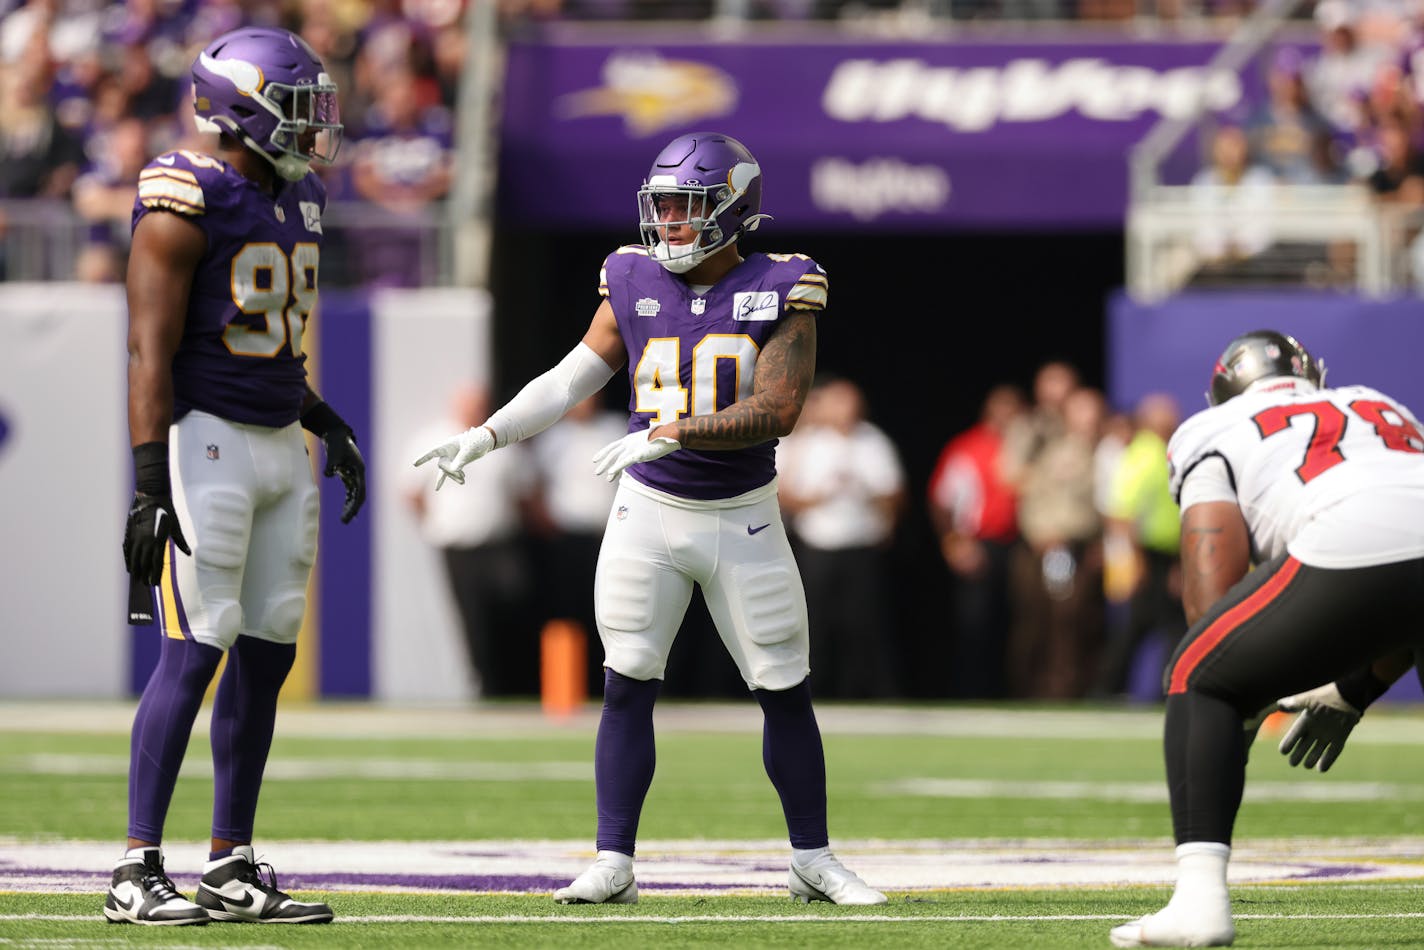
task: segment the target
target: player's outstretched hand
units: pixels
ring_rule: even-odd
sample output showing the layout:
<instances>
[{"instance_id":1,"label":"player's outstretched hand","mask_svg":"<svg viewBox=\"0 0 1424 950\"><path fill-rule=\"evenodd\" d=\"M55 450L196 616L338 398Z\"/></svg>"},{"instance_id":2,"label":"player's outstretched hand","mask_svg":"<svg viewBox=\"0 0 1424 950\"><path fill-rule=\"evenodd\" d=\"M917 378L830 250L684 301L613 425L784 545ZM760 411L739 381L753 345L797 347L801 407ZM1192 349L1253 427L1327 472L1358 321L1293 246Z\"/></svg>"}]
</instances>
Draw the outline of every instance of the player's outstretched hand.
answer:
<instances>
[{"instance_id":1,"label":"player's outstretched hand","mask_svg":"<svg viewBox=\"0 0 1424 950\"><path fill-rule=\"evenodd\" d=\"M439 459L438 465L442 473L436 483L436 491L440 489L447 477L457 484L463 485L465 480L463 470L465 466L489 453L496 446L492 432L486 426L477 426L437 445L413 462L416 467L434 459Z\"/></svg>"},{"instance_id":2,"label":"player's outstretched hand","mask_svg":"<svg viewBox=\"0 0 1424 950\"><path fill-rule=\"evenodd\" d=\"M191 551L184 537L169 494L152 495L136 492L127 519L123 543L125 567L135 580L149 587L157 585L162 577L165 550L170 539L179 550L191 557Z\"/></svg>"},{"instance_id":3,"label":"player's outstretched hand","mask_svg":"<svg viewBox=\"0 0 1424 950\"><path fill-rule=\"evenodd\" d=\"M364 460L355 442L354 434L347 428L341 428L330 431L323 439L326 461L324 476L339 476L346 491L340 519L343 524L349 523L362 507L366 496Z\"/></svg>"},{"instance_id":4,"label":"player's outstretched hand","mask_svg":"<svg viewBox=\"0 0 1424 950\"><path fill-rule=\"evenodd\" d=\"M679 441L667 437L649 438L650 430L640 430L631 433L601 448L592 458L595 474L604 476L610 481L614 480L622 471L631 465L660 458L681 448Z\"/></svg>"},{"instance_id":5,"label":"player's outstretched hand","mask_svg":"<svg viewBox=\"0 0 1424 950\"><path fill-rule=\"evenodd\" d=\"M1322 773L1328 770L1338 757L1348 736L1363 715L1343 698L1334 682L1323 686L1278 700L1277 705L1280 711L1300 713L1280 742L1279 751L1288 757L1291 766L1303 765L1308 770L1318 763Z\"/></svg>"}]
</instances>

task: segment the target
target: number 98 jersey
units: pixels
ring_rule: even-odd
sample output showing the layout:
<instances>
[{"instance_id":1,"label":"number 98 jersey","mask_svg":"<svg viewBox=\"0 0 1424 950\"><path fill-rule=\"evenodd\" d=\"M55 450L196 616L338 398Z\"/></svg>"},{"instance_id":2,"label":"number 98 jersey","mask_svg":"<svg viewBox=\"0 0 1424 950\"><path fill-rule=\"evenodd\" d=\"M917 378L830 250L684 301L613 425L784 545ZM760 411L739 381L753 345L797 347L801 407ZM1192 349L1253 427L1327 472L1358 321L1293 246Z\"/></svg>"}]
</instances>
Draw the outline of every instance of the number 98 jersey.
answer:
<instances>
[{"instance_id":1,"label":"number 98 jersey","mask_svg":"<svg viewBox=\"0 0 1424 950\"><path fill-rule=\"evenodd\" d=\"M237 423L282 427L299 418L306 377L301 337L316 300L326 188L313 173L294 183L285 183L274 197L225 162L201 153L182 150L160 155L142 171L132 219L135 229L144 215L156 211L176 213L200 226L208 244L192 281L183 335L172 365L175 421L195 408Z\"/></svg>"},{"instance_id":2,"label":"number 98 jersey","mask_svg":"<svg viewBox=\"0 0 1424 950\"><path fill-rule=\"evenodd\" d=\"M1326 568L1360 567L1424 556L1424 441L1418 421L1401 403L1372 388L1360 386L1318 390L1299 380L1285 378L1193 415L1173 435L1167 448L1172 491L1183 511L1195 504L1216 500L1238 503L1250 533L1253 559L1258 563L1287 552L1303 563Z\"/></svg>"}]
</instances>

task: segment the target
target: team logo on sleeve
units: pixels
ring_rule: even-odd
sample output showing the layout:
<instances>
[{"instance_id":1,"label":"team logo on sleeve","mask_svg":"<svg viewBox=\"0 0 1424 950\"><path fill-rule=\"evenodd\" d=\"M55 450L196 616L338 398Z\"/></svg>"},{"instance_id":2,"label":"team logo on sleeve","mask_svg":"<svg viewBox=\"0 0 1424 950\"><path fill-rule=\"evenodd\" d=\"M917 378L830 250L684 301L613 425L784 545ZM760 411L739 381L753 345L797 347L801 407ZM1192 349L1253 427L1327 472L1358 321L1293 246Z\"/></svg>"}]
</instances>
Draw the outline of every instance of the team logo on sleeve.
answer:
<instances>
[{"instance_id":1,"label":"team logo on sleeve","mask_svg":"<svg viewBox=\"0 0 1424 950\"><path fill-rule=\"evenodd\" d=\"M635 305L635 309L638 316L645 317L655 317L660 311L660 303L656 298L646 297L638 300Z\"/></svg>"},{"instance_id":2,"label":"team logo on sleeve","mask_svg":"<svg viewBox=\"0 0 1424 950\"><path fill-rule=\"evenodd\" d=\"M755 292L739 292L734 295L733 304L733 316L736 321L771 321L777 319L780 309L778 291L757 291Z\"/></svg>"}]
</instances>

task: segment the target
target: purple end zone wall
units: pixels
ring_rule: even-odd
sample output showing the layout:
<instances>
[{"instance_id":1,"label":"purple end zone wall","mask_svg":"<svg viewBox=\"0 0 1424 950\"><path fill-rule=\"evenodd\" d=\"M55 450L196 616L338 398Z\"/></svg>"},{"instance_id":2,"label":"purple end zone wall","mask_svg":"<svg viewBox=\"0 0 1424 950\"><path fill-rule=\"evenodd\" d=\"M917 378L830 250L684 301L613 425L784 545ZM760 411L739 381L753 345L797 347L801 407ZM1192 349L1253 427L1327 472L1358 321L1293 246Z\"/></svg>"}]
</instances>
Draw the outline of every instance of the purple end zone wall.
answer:
<instances>
[{"instance_id":1,"label":"purple end zone wall","mask_svg":"<svg viewBox=\"0 0 1424 950\"><path fill-rule=\"evenodd\" d=\"M1419 357L1424 351L1424 300L1406 297L1378 302L1344 294L1324 294L1301 291L1242 293L1206 292L1186 293L1156 304L1138 303L1121 291L1109 298L1106 357L1108 396L1116 408L1129 409L1144 393L1164 391L1177 397L1185 416L1206 407L1205 393L1216 357L1234 336L1257 329L1273 329L1293 335L1326 364L1331 385L1367 384L1398 398L1417 413L1424 411L1424 378ZM1424 700L1418 678L1405 675L1386 697L1392 699Z\"/></svg>"},{"instance_id":2,"label":"purple end zone wall","mask_svg":"<svg viewBox=\"0 0 1424 950\"><path fill-rule=\"evenodd\" d=\"M320 651L316 695L322 698L369 697L372 687L371 650L373 505L380 466L373 464L379 453L372 413L372 318L369 294L331 291L322 293L319 317L323 324L320 339L321 395L352 426L366 462L367 505L349 525L339 523L345 493L339 479L322 478L319 552L319 595Z\"/></svg>"}]
</instances>

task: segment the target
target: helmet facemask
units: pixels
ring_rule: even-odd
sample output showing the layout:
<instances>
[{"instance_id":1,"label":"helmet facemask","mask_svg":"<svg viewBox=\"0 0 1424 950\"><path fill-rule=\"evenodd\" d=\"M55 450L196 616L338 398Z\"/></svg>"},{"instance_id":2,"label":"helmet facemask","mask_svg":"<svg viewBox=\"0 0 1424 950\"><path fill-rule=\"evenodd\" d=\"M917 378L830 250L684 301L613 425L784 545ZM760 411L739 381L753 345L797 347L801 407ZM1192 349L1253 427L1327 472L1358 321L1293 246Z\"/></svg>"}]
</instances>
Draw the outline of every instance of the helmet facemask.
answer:
<instances>
[{"instance_id":1,"label":"helmet facemask","mask_svg":"<svg viewBox=\"0 0 1424 950\"><path fill-rule=\"evenodd\" d=\"M671 272L680 274L692 269L728 243L716 222L716 210L708 188L649 183L638 191L640 225L644 243L654 258ZM671 244L667 239L668 228L689 227L694 233L693 240L685 244Z\"/></svg>"},{"instance_id":2,"label":"helmet facemask","mask_svg":"<svg viewBox=\"0 0 1424 950\"><path fill-rule=\"evenodd\" d=\"M726 183L710 185L679 184L675 175L652 175L638 191L641 236L652 257L668 271L678 274L686 273L726 246L735 242L743 231L754 231L762 219L770 216L756 213L744 217L748 187L761 176L757 164L744 162L733 165ZM694 240L686 244L671 244L666 240L668 227L686 226L695 232Z\"/></svg>"}]
</instances>

